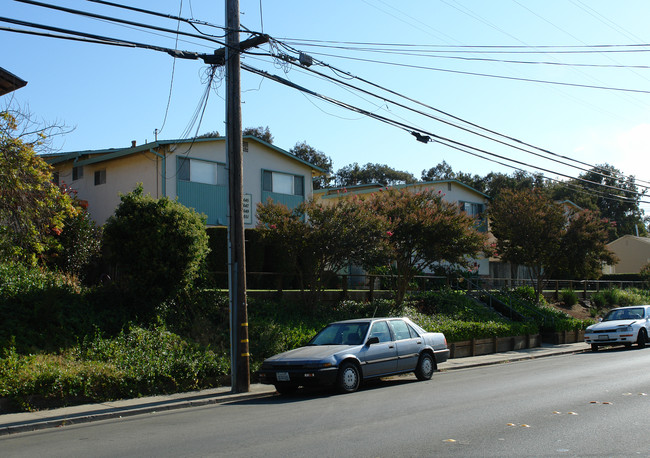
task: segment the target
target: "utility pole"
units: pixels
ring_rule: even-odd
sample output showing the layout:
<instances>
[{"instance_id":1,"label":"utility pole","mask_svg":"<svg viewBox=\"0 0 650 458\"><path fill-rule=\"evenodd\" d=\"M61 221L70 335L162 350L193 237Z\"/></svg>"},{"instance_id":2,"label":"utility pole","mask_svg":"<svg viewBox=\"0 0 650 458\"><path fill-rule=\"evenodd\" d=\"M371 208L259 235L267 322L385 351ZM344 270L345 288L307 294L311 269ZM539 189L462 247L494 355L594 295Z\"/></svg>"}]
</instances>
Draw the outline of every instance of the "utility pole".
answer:
<instances>
[{"instance_id":1,"label":"utility pole","mask_svg":"<svg viewBox=\"0 0 650 458\"><path fill-rule=\"evenodd\" d=\"M226 134L227 164L229 183L229 219L228 230L229 252L229 283L231 346L231 385L233 393L250 392L248 328L246 285L244 223L242 207L243 189L242 126L240 68L240 37L239 0L226 0L226 37L225 56L226 78Z\"/></svg>"}]
</instances>

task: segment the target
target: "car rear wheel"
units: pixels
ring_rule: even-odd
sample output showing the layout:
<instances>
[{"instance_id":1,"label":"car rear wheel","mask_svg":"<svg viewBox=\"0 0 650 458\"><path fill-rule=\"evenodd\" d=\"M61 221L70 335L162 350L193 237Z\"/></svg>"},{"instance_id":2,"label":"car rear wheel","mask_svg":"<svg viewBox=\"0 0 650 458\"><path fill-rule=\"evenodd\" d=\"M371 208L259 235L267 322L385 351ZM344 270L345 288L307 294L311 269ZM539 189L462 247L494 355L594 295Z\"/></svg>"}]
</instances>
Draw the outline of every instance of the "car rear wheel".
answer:
<instances>
[{"instance_id":1,"label":"car rear wheel","mask_svg":"<svg viewBox=\"0 0 650 458\"><path fill-rule=\"evenodd\" d=\"M357 365L350 362L346 362L341 365L339 369L337 381L337 386L340 391L344 393L350 393L356 391L360 385L360 371Z\"/></svg>"},{"instance_id":2,"label":"car rear wheel","mask_svg":"<svg viewBox=\"0 0 650 458\"><path fill-rule=\"evenodd\" d=\"M431 354L427 353L423 353L420 357L417 365L415 370L415 374L418 380L422 381L431 379L432 376L435 370L435 363Z\"/></svg>"},{"instance_id":3,"label":"car rear wheel","mask_svg":"<svg viewBox=\"0 0 650 458\"><path fill-rule=\"evenodd\" d=\"M594 344L591 344L591 351L593 352L597 352L599 348L598 345Z\"/></svg>"},{"instance_id":4,"label":"car rear wheel","mask_svg":"<svg viewBox=\"0 0 650 458\"><path fill-rule=\"evenodd\" d=\"M646 345L648 338L646 330L643 328L639 330L637 341L638 348L644 348Z\"/></svg>"}]
</instances>

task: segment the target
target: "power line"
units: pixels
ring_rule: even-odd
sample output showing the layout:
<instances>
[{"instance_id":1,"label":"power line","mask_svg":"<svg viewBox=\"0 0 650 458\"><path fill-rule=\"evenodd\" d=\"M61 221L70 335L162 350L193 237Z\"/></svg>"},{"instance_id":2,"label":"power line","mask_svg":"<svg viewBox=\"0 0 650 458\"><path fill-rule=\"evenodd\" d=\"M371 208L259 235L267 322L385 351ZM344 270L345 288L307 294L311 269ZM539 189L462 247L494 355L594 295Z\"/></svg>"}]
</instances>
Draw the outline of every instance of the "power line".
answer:
<instances>
[{"instance_id":1,"label":"power line","mask_svg":"<svg viewBox=\"0 0 650 458\"><path fill-rule=\"evenodd\" d=\"M486 128L477 124L468 121L414 99L365 79L339 69L331 65L321 61L317 61L318 64L330 69L335 73L342 73L349 79L356 79L366 84L414 103L436 112L442 114L462 123L481 130L488 133L555 157L568 160L589 167L594 170L589 170L559 161L554 161L585 171L595 171L600 175L609 177L609 170L607 176L597 171L600 167L565 156L558 154L546 149L540 148L517 139ZM358 90L407 109L417 113L448 124L461 129L503 144L504 142L497 140L442 119L405 106L387 98L369 92L343 81L335 80L337 84L352 87ZM512 145L506 145L552 161L552 158L547 158L531 151ZM274 57L284 59L285 58L295 63L296 59L290 56L284 55ZM321 77L330 78L304 66L302 68L312 72L318 73ZM281 44L292 52L299 53L295 49L284 44Z\"/></svg>"},{"instance_id":2,"label":"power line","mask_svg":"<svg viewBox=\"0 0 650 458\"><path fill-rule=\"evenodd\" d=\"M379 64L399 67L433 71L482 77L515 81L535 83L562 86L575 87L633 93L650 94L650 90L635 89L574 83L518 77L457 70L426 66L385 61L355 57L344 56L335 54L317 53L313 53L316 55L338 58L363 62Z\"/></svg>"},{"instance_id":3,"label":"power line","mask_svg":"<svg viewBox=\"0 0 650 458\"><path fill-rule=\"evenodd\" d=\"M252 73L272 80L338 106L367 116L403 130L415 136L417 139L426 143L432 141L448 145L450 144L469 149L518 164L574 180L605 188L616 190L639 196L644 194L633 191L587 180L583 178L571 176L513 159L442 136L426 131L419 130L410 125L368 111L333 98L316 92L292 82L286 79L255 68L243 63L242 69Z\"/></svg>"},{"instance_id":4,"label":"power line","mask_svg":"<svg viewBox=\"0 0 650 458\"><path fill-rule=\"evenodd\" d=\"M205 33L200 31L196 26L201 25L226 30L225 27L216 25L208 22L185 18L178 16L167 14L145 9L103 0L85 0L87 1L100 4L133 11L154 16L165 18L187 23L191 26L198 32L205 35ZM216 36L208 35L217 38L223 38L225 35ZM190 3L190 9L191 7L191 1Z\"/></svg>"},{"instance_id":5,"label":"power line","mask_svg":"<svg viewBox=\"0 0 650 458\"><path fill-rule=\"evenodd\" d=\"M225 46L223 42L215 39L204 34L198 34L180 31L143 23L116 18L83 11L59 6L47 4L33 0L15 0L15 1L41 7L60 11L72 14L84 16L96 19L150 29L177 35L182 35L209 41Z\"/></svg>"}]
</instances>

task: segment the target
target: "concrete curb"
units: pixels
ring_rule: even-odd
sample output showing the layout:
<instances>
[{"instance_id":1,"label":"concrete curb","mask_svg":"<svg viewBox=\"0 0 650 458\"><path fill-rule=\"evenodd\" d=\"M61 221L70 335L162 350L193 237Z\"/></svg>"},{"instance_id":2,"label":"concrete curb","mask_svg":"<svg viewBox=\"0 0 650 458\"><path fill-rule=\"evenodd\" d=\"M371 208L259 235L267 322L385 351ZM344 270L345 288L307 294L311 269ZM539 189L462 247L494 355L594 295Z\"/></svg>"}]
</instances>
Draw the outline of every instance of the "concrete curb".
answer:
<instances>
[{"instance_id":1,"label":"concrete curb","mask_svg":"<svg viewBox=\"0 0 650 458\"><path fill-rule=\"evenodd\" d=\"M124 406L108 407L104 409L96 408L91 411L69 414L53 415L48 418L18 421L12 423L0 424L0 436L33 431L50 428L54 428L97 421L140 415L185 408L249 400L265 397L276 392L272 386L269 390L250 393L194 396L190 398L166 400L130 406ZM51 412L56 413L56 409Z\"/></svg>"},{"instance_id":2,"label":"concrete curb","mask_svg":"<svg viewBox=\"0 0 650 458\"><path fill-rule=\"evenodd\" d=\"M567 355L581 353L587 351L587 349L582 348L578 349L569 349L533 355L534 354L516 355L512 355L512 357L506 357L498 359L488 359L480 361L471 362L456 366L450 367L443 367L439 369L441 372L478 367L515 362L519 361L530 360L555 356Z\"/></svg>"}]
</instances>

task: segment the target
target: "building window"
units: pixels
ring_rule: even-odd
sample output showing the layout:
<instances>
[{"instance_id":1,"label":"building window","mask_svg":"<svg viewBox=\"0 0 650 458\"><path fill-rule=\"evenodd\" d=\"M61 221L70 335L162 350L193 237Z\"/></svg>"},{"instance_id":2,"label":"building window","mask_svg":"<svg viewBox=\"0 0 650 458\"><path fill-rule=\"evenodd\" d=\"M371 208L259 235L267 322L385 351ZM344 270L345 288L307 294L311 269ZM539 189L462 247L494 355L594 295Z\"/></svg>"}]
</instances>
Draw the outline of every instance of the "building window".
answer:
<instances>
[{"instance_id":1,"label":"building window","mask_svg":"<svg viewBox=\"0 0 650 458\"><path fill-rule=\"evenodd\" d=\"M179 180L200 183L225 186L227 183L227 172L224 164L186 158L178 158L178 167L177 176Z\"/></svg>"},{"instance_id":2,"label":"building window","mask_svg":"<svg viewBox=\"0 0 650 458\"><path fill-rule=\"evenodd\" d=\"M304 196L304 177L302 176L276 172L267 171L263 171L263 191L272 192L283 194Z\"/></svg>"},{"instance_id":3,"label":"building window","mask_svg":"<svg viewBox=\"0 0 650 458\"><path fill-rule=\"evenodd\" d=\"M52 181L55 185L59 186L60 182L60 178L58 170L52 173Z\"/></svg>"},{"instance_id":4,"label":"building window","mask_svg":"<svg viewBox=\"0 0 650 458\"><path fill-rule=\"evenodd\" d=\"M106 169L101 169L103 170L98 170L94 172L94 182L95 186L103 184L107 183L106 182Z\"/></svg>"},{"instance_id":5,"label":"building window","mask_svg":"<svg viewBox=\"0 0 650 458\"><path fill-rule=\"evenodd\" d=\"M73 167L72 172L72 180L74 181L83 178L83 167L79 166L75 166L77 167Z\"/></svg>"},{"instance_id":6,"label":"building window","mask_svg":"<svg viewBox=\"0 0 650 458\"><path fill-rule=\"evenodd\" d=\"M460 206L461 210L468 214L468 215L476 218L480 217L482 213L484 208L483 204L466 202L460 202Z\"/></svg>"}]
</instances>

